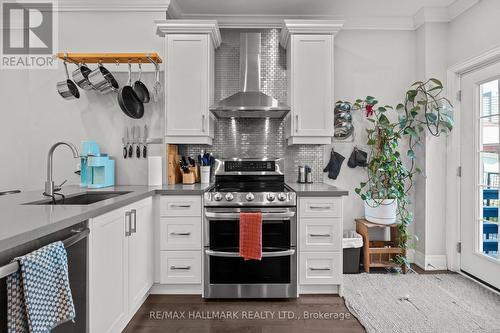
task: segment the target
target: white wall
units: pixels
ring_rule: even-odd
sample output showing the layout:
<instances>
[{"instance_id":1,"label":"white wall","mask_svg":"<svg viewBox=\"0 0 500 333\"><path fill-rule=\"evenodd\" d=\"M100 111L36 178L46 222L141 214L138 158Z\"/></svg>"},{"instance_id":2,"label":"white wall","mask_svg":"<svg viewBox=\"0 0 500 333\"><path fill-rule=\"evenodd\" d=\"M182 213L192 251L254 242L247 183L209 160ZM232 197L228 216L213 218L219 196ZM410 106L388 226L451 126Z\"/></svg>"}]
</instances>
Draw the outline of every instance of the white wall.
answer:
<instances>
[{"instance_id":1,"label":"white wall","mask_svg":"<svg viewBox=\"0 0 500 333\"><path fill-rule=\"evenodd\" d=\"M371 95L376 97L383 104L395 105L401 102L407 89L415 80L416 76L415 33L411 31L342 31L335 37L335 100L346 100L351 101ZM367 140L365 128L371 124L367 121L363 112L354 112L355 138L354 143L337 143L325 147L325 164L329 159L330 151L332 147L346 158L337 180L331 180L324 175L325 182L348 190L350 194L344 201L344 229L354 229L354 218L364 217L363 202L353 189L366 179L366 171L361 168L350 169L347 165L347 161L355 145L368 152L365 144Z\"/></svg>"},{"instance_id":2,"label":"white wall","mask_svg":"<svg viewBox=\"0 0 500 333\"><path fill-rule=\"evenodd\" d=\"M73 101L63 100L56 91L56 82L65 78L62 63L58 70L20 70L0 71L0 83L2 106L2 120L0 130L0 141L3 145L0 161L0 190L14 189L42 189L46 175L46 154L51 144L61 140L70 141L79 146L81 140L94 139L101 145L101 151L116 157L116 181L120 184L145 184L147 180L147 160L140 159L123 160L121 139L125 126L149 124L151 136L161 137L163 133L163 103L147 104L144 118L140 120L132 120L123 114L116 102L116 94L101 95L95 92L85 92L81 90L81 99ZM141 52L152 51L157 52L163 57L163 39L156 36L154 19L164 19L165 13L139 12L60 12L59 17L59 47L60 51L79 52ZM56 183L68 178L68 183L76 185L80 178L72 173L76 170L76 162L65 146L55 153L54 176ZM146 73L145 82L148 86L152 86L154 73ZM117 73L117 80L122 84L126 82L126 73ZM157 148L161 153L162 147L150 147L153 151ZM115 65L109 65L111 71L116 69Z\"/></svg>"},{"instance_id":3,"label":"white wall","mask_svg":"<svg viewBox=\"0 0 500 333\"><path fill-rule=\"evenodd\" d=\"M481 54L499 45L500 45L500 22L499 18L500 12L500 1L496 0L481 0L480 2L458 17L449 24L448 49L448 65L451 66L470 58Z\"/></svg>"}]
</instances>

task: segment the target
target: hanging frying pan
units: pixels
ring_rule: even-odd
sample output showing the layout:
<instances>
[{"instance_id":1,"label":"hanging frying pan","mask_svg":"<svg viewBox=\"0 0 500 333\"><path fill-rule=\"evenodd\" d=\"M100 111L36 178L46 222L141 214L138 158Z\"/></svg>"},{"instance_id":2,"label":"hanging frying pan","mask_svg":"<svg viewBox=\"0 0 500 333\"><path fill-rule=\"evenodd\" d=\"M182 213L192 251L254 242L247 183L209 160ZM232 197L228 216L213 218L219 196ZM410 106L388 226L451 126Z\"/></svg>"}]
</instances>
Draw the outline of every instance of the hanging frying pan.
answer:
<instances>
[{"instance_id":1,"label":"hanging frying pan","mask_svg":"<svg viewBox=\"0 0 500 333\"><path fill-rule=\"evenodd\" d=\"M60 95L65 99L68 100L77 99L81 96L80 95L79 91L75 83L70 79L67 67L67 64L64 60L64 64L66 76L66 80L57 82L57 90Z\"/></svg>"},{"instance_id":2,"label":"hanging frying pan","mask_svg":"<svg viewBox=\"0 0 500 333\"><path fill-rule=\"evenodd\" d=\"M137 81L134 82L133 89L134 91L137 95L140 100L144 103L149 103L150 99L150 95L148 90L145 84L141 81L142 75L142 67L140 61L139 63L139 75Z\"/></svg>"},{"instance_id":3,"label":"hanging frying pan","mask_svg":"<svg viewBox=\"0 0 500 333\"><path fill-rule=\"evenodd\" d=\"M125 114L130 117L134 119L139 119L143 117L144 113L144 106L142 101L138 97L131 85L131 74L132 74L130 61L128 64L129 69L129 73L128 80L126 85L120 88L118 92L118 102L120 107Z\"/></svg>"}]
</instances>

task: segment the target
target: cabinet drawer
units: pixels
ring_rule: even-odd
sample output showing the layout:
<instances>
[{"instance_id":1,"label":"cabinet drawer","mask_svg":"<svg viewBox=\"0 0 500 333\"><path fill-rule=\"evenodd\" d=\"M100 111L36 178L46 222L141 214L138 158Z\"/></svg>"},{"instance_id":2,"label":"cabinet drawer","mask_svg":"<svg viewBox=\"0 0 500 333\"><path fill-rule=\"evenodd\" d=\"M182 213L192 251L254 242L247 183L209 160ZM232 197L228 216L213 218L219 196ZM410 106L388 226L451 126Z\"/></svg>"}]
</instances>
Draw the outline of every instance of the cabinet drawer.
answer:
<instances>
[{"instance_id":1,"label":"cabinet drawer","mask_svg":"<svg viewBox=\"0 0 500 333\"><path fill-rule=\"evenodd\" d=\"M341 219L337 218L304 218L300 220L300 245L302 251L334 251L332 252L340 251L342 238L342 226Z\"/></svg>"},{"instance_id":2,"label":"cabinet drawer","mask_svg":"<svg viewBox=\"0 0 500 333\"><path fill-rule=\"evenodd\" d=\"M161 251L160 257L161 263L160 283L165 284L201 284L201 251Z\"/></svg>"},{"instance_id":3,"label":"cabinet drawer","mask_svg":"<svg viewBox=\"0 0 500 333\"><path fill-rule=\"evenodd\" d=\"M176 217L160 218L160 250L197 250L201 249L201 217L186 217L180 218Z\"/></svg>"},{"instance_id":4,"label":"cabinet drawer","mask_svg":"<svg viewBox=\"0 0 500 333\"><path fill-rule=\"evenodd\" d=\"M319 284L340 284L342 280L342 260L341 253L315 252L302 252L299 257L299 266L300 284L312 285Z\"/></svg>"},{"instance_id":5,"label":"cabinet drawer","mask_svg":"<svg viewBox=\"0 0 500 333\"><path fill-rule=\"evenodd\" d=\"M194 216L201 217L201 196L162 196L160 199L160 216Z\"/></svg>"},{"instance_id":6,"label":"cabinet drawer","mask_svg":"<svg viewBox=\"0 0 500 333\"><path fill-rule=\"evenodd\" d=\"M300 198L299 202L300 216L303 217L342 217L342 198L320 197L314 198Z\"/></svg>"}]
</instances>

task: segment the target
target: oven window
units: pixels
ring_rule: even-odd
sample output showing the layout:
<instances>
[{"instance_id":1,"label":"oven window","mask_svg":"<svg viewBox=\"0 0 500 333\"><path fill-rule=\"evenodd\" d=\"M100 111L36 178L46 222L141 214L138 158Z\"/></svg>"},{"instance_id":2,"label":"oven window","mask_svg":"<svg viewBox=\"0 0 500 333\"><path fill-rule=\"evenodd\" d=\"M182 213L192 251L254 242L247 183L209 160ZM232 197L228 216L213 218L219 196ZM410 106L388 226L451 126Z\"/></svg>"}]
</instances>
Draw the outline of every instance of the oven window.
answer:
<instances>
[{"instance_id":1,"label":"oven window","mask_svg":"<svg viewBox=\"0 0 500 333\"><path fill-rule=\"evenodd\" d=\"M222 250L226 248L239 248L239 220L218 220L216 221L210 221L209 230L210 248L213 249ZM264 220L262 224L262 247L288 249L291 245L290 220L276 221L266 221Z\"/></svg>"},{"instance_id":2,"label":"oven window","mask_svg":"<svg viewBox=\"0 0 500 333\"><path fill-rule=\"evenodd\" d=\"M220 257L209 257L210 263L210 284L257 284L261 283L272 284L289 284L291 276L291 263L292 257L288 256L278 257L268 257L261 260L250 260L246 261L242 258Z\"/></svg>"}]
</instances>

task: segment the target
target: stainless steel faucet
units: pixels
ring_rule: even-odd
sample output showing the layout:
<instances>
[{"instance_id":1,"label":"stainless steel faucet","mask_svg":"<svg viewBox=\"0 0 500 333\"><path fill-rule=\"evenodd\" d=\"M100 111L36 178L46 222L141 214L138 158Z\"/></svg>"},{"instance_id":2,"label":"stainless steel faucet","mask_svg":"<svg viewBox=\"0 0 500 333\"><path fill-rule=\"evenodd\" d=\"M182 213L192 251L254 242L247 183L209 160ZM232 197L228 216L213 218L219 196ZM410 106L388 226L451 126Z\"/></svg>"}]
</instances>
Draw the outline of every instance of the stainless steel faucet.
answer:
<instances>
[{"instance_id":1,"label":"stainless steel faucet","mask_svg":"<svg viewBox=\"0 0 500 333\"><path fill-rule=\"evenodd\" d=\"M45 183L45 191L43 195L51 197L54 197L54 193L60 191L62 186L66 181L64 181L60 186L55 186L53 180L53 154L56 148L61 145L65 145L71 149L75 158L79 158L79 154L78 150L72 143L68 142L57 142L49 149L47 159L47 179Z\"/></svg>"}]
</instances>

